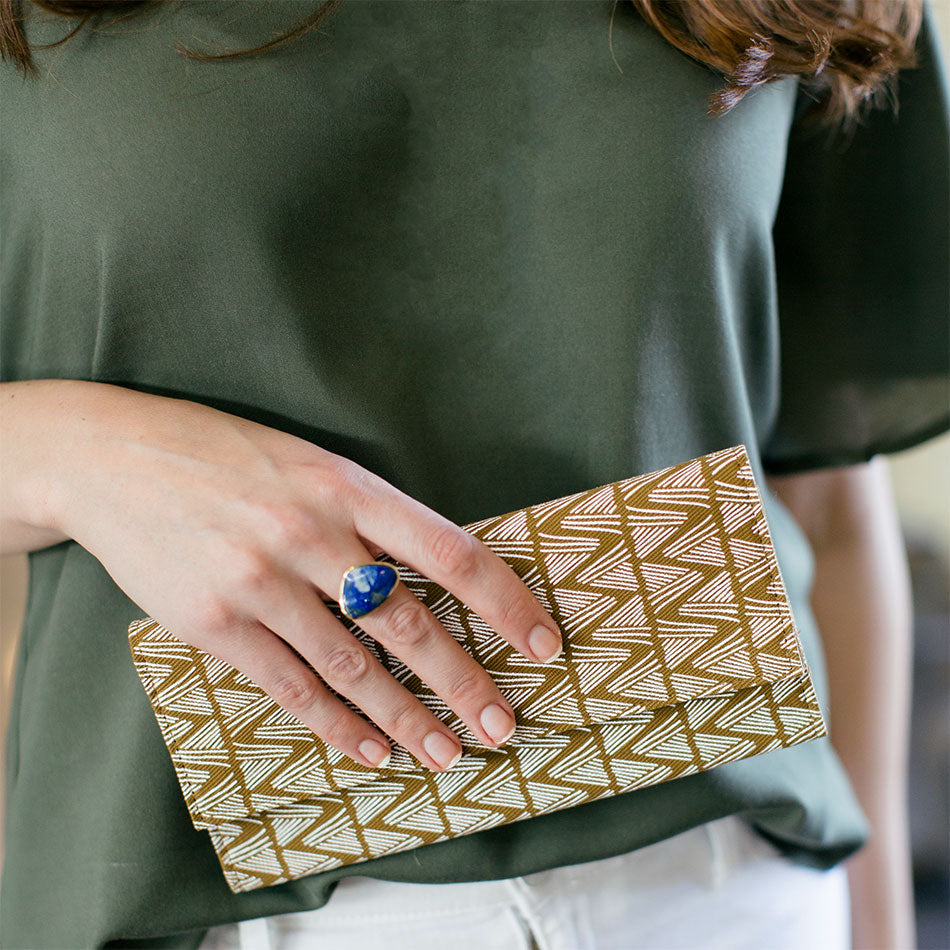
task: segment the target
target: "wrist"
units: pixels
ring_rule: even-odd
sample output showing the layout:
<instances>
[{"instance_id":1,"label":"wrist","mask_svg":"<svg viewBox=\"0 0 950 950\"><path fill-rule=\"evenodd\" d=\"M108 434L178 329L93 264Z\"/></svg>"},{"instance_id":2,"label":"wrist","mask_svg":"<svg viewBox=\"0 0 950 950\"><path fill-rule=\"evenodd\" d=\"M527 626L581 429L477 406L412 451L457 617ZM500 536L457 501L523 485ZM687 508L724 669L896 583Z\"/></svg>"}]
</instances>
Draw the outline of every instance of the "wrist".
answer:
<instances>
[{"instance_id":1,"label":"wrist","mask_svg":"<svg viewBox=\"0 0 950 950\"><path fill-rule=\"evenodd\" d=\"M113 463L122 455L121 443L126 432L137 431L141 420L136 414L142 400L159 399L118 385L78 380L60 380L67 385L56 389L57 410L51 428L53 436L47 443L46 456L38 467L39 476L33 488L35 515L49 529L81 541L84 521L100 517L114 490L109 480L115 467Z\"/></svg>"},{"instance_id":2,"label":"wrist","mask_svg":"<svg viewBox=\"0 0 950 950\"><path fill-rule=\"evenodd\" d=\"M40 379L2 383L3 485L3 523L5 534L21 541L18 550L32 550L72 538L71 522L86 478L94 461L89 453L104 407L124 393L121 387L73 379ZM4 541L4 549L16 543Z\"/></svg>"}]
</instances>

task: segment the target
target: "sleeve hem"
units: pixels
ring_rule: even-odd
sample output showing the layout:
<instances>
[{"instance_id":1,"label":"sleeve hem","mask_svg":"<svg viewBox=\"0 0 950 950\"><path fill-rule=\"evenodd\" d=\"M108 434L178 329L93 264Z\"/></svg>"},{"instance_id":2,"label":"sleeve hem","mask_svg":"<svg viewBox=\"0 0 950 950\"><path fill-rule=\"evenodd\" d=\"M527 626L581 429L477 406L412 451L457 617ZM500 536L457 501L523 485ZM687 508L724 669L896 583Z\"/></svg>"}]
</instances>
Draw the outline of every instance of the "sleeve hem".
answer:
<instances>
[{"instance_id":1,"label":"sleeve hem","mask_svg":"<svg viewBox=\"0 0 950 950\"><path fill-rule=\"evenodd\" d=\"M782 475L815 469L836 467L860 464L867 462L875 455L899 452L925 442L950 430L950 410L930 425L897 438L879 441L858 448L850 449L839 448L831 451L807 453L785 458L770 458L762 453L760 457L763 472L767 475Z\"/></svg>"}]
</instances>

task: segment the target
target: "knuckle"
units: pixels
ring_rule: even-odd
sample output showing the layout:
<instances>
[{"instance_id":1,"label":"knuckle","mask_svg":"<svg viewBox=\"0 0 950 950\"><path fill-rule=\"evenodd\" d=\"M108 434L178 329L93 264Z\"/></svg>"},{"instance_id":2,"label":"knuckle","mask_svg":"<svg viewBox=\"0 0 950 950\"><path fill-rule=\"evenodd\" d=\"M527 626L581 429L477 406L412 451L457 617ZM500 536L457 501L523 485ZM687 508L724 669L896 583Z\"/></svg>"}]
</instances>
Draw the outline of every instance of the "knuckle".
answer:
<instances>
[{"instance_id":1,"label":"knuckle","mask_svg":"<svg viewBox=\"0 0 950 950\"><path fill-rule=\"evenodd\" d=\"M313 490L321 501L323 505L331 507L339 505L340 501L349 491L350 479L350 469L354 467L351 461L340 456L334 455L324 460L314 469L312 483Z\"/></svg>"},{"instance_id":2,"label":"knuckle","mask_svg":"<svg viewBox=\"0 0 950 950\"><path fill-rule=\"evenodd\" d=\"M343 708L326 721L325 725L320 730L320 737L326 742L342 752L352 747L354 730L350 714Z\"/></svg>"},{"instance_id":3,"label":"knuckle","mask_svg":"<svg viewBox=\"0 0 950 950\"><path fill-rule=\"evenodd\" d=\"M509 596L502 599L498 606L498 624L502 630L519 630L532 628L537 622L534 618L537 614L537 601L529 612L524 597Z\"/></svg>"},{"instance_id":4,"label":"knuckle","mask_svg":"<svg viewBox=\"0 0 950 950\"><path fill-rule=\"evenodd\" d=\"M235 624L237 614L223 597L213 595L209 595L202 600L196 608L195 615L197 626L203 631L214 633L222 633Z\"/></svg>"},{"instance_id":5,"label":"knuckle","mask_svg":"<svg viewBox=\"0 0 950 950\"><path fill-rule=\"evenodd\" d=\"M401 705L392 716L392 728L388 731L395 737L399 735L406 737L415 735L419 730L422 708L420 703L413 702Z\"/></svg>"},{"instance_id":6,"label":"knuckle","mask_svg":"<svg viewBox=\"0 0 950 950\"><path fill-rule=\"evenodd\" d=\"M448 525L439 527L433 535L430 542L430 550L432 558L444 574L454 579L467 577L476 570L478 559L478 540L458 526Z\"/></svg>"},{"instance_id":7,"label":"knuckle","mask_svg":"<svg viewBox=\"0 0 950 950\"><path fill-rule=\"evenodd\" d=\"M332 685L349 686L365 678L370 668L369 659L365 652L355 645L345 646L333 651L329 656L326 663L326 677Z\"/></svg>"},{"instance_id":8,"label":"knuckle","mask_svg":"<svg viewBox=\"0 0 950 950\"><path fill-rule=\"evenodd\" d=\"M227 559L227 574L233 587L240 590L259 590L265 587L270 581L273 575L271 566L264 555L249 548L234 548L229 553Z\"/></svg>"},{"instance_id":9,"label":"knuckle","mask_svg":"<svg viewBox=\"0 0 950 950\"><path fill-rule=\"evenodd\" d=\"M366 495L376 493L378 476L354 462L341 457L330 470L328 483L333 489L337 499L337 504L341 501L352 507L358 504L360 498Z\"/></svg>"},{"instance_id":10,"label":"knuckle","mask_svg":"<svg viewBox=\"0 0 950 950\"><path fill-rule=\"evenodd\" d=\"M451 702L457 702L472 699L479 695L483 690L484 683L478 670L466 667L455 674L449 684L445 698Z\"/></svg>"},{"instance_id":11,"label":"knuckle","mask_svg":"<svg viewBox=\"0 0 950 950\"><path fill-rule=\"evenodd\" d=\"M401 601L391 607L387 619L389 635L393 643L405 647L418 647L429 637L429 625L427 621L426 609L415 597Z\"/></svg>"},{"instance_id":12,"label":"knuckle","mask_svg":"<svg viewBox=\"0 0 950 950\"><path fill-rule=\"evenodd\" d=\"M301 504L290 504L281 506L272 513L270 530L274 538L282 548L300 549L309 545L320 533L313 514L307 507Z\"/></svg>"},{"instance_id":13,"label":"knuckle","mask_svg":"<svg viewBox=\"0 0 950 950\"><path fill-rule=\"evenodd\" d=\"M286 673L278 676L273 680L267 692L282 706L292 711L307 710L316 704L320 694L320 689L315 680L302 674L292 673Z\"/></svg>"}]
</instances>

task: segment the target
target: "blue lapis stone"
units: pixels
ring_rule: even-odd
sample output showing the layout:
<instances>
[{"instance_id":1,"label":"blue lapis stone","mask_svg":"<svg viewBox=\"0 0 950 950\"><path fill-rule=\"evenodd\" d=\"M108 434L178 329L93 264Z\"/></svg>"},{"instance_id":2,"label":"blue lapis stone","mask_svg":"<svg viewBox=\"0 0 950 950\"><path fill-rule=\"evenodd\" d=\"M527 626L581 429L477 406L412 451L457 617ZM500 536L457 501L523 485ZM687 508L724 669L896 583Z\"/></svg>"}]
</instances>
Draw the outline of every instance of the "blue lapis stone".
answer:
<instances>
[{"instance_id":1,"label":"blue lapis stone","mask_svg":"<svg viewBox=\"0 0 950 950\"><path fill-rule=\"evenodd\" d=\"M341 609L350 619L355 619L368 613L383 603L396 585L399 575L393 566L383 563L370 563L350 569L344 577L340 600Z\"/></svg>"}]
</instances>

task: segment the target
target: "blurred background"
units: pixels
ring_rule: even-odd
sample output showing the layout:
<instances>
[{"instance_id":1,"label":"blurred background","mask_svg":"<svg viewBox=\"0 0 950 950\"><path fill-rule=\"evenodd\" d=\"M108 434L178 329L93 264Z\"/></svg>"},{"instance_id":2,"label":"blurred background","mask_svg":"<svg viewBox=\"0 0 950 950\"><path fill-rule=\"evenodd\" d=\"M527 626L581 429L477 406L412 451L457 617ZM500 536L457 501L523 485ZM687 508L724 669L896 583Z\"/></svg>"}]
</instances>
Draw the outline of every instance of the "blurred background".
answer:
<instances>
[{"instance_id":1,"label":"blurred background","mask_svg":"<svg viewBox=\"0 0 950 950\"><path fill-rule=\"evenodd\" d=\"M908 451L887 456L894 485L911 572L914 608L914 671L910 774L910 808L919 950L947 950L950 946L950 436L945 435Z\"/></svg>"},{"instance_id":2,"label":"blurred background","mask_svg":"<svg viewBox=\"0 0 950 950\"><path fill-rule=\"evenodd\" d=\"M948 950L950 946L950 433L915 448L886 456L894 487L910 567L914 598L915 654L910 776L910 805L919 950ZM26 554L0 558L0 733L5 736L13 664L25 603L28 577ZM932 5L941 27L941 38L950 63L950 0L933 0ZM0 811L2 807L2 786L0 782Z\"/></svg>"}]
</instances>

